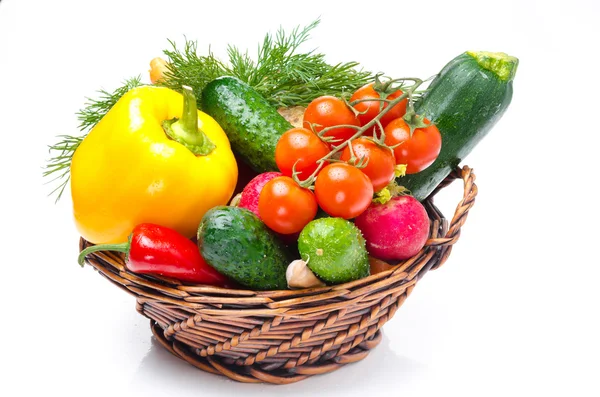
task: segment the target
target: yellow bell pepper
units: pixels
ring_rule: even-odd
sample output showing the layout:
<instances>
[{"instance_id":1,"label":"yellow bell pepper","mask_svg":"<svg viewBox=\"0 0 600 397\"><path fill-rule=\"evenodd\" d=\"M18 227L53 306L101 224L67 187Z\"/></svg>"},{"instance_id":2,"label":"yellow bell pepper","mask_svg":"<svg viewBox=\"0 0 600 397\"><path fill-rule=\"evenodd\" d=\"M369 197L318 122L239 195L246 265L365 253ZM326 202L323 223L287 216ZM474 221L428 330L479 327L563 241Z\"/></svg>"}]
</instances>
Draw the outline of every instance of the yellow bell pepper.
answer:
<instances>
[{"instance_id":1,"label":"yellow bell pepper","mask_svg":"<svg viewBox=\"0 0 600 397\"><path fill-rule=\"evenodd\" d=\"M237 180L237 165L226 134L213 118L197 109L195 96L189 87L184 87L183 95L164 87L142 86L127 92L88 134L74 153L71 165L71 191L75 224L82 237L95 244L125 242L135 226L141 223L153 223L174 229L188 237L194 236L203 214L214 206L226 204L232 196Z\"/></svg>"}]
</instances>

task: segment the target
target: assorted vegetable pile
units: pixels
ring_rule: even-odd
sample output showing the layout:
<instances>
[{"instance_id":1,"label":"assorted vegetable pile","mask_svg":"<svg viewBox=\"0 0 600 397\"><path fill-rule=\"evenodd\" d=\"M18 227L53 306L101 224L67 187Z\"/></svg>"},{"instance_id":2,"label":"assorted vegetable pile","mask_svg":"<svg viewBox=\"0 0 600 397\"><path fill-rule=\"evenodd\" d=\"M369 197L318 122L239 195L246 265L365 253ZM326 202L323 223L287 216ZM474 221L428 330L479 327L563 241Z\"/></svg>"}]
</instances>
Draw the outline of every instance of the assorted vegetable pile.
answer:
<instances>
[{"instance_id":1,"label":"assorted vegetable pile","mask_svg":"<svg viewBox=\"0 0 600 397\"><path fill-rule=\"evenodd\" d=\"M94 244L81 252L79 262L92 252L107 250L125 252L125 266L132 272L178 279L182 282L264 290L316 287L350 282L390 268L390 264L415 256L426 244L431 223L422 202L483 137L508 108L518 60L503 53L467 52L450 61L431 81L418 78L392 78L357 70L357 62L328 65L323 54L297 52L318 21L303 29L264 38L256 62L233 46L228 49L229 63L223 63L211 54L199 56L194 42L186 41L184 50L165 50L166 59L154 58L150 65L150 84L142 84L141 78L131 79L112 93L104 91L78 114L84 137L62 136L62 142L51 147L56 156L50 160L46 173L63 180L55 191L60 196L69 179L76 227L84 239Z\"/></svg>"}]
</instances>

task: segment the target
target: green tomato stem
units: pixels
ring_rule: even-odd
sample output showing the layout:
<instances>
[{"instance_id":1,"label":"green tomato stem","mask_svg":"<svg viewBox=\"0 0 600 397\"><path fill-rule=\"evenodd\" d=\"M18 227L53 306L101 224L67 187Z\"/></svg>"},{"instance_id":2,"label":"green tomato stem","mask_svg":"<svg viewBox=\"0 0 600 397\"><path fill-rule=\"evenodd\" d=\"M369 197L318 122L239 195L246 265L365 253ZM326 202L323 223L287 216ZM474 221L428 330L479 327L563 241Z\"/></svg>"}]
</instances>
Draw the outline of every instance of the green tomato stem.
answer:
<instances>
[{"instance_id":1,"label":"green tomato stem","mask_svg":"<svg viewBox=\"0 0 600 397\"><path fill-rule=\"evenodd\" d=\"M357 104L365 102L372 102L376 101L390 104L393 100L392 100L385 98L368 98L366 99L358 99L353 101L349 103L351 106L355 106Z\"/></svg>"}]
</instances>

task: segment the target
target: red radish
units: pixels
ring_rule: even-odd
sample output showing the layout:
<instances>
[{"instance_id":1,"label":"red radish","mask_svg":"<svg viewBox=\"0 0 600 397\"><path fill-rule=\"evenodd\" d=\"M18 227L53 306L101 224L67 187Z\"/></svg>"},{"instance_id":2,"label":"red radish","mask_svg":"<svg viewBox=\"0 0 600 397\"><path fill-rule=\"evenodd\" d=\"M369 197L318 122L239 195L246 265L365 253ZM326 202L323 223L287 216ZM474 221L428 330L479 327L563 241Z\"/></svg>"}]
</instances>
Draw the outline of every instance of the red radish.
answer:
<instances>
[{"instance_id":1,"label":"red radish","mask_svg":"<svg viewBox=\"0 0 600 397\"><path fill-rule=\"evenodd\" d=\"M371 204L368 209L355 219L355 224L361 231L366 241L366 246L370 255L386 260L400 260L412 257L422 249L429 236L430 222L426 211L422 204L412 196L400 196L393 198L385 204Z\"/></svg>"},{"instance_id":2,"label":"red radish","mask_svg":"<svg viewBox=\"0 0 600 397\"><path fill-rule=\"evenodd\" d=\"M251 211L260 217L259 215L258 204L261 191L268 181L276 177L283 176L283 174L279 172L266 172L256 176L244 187L238 207L245 208Z\"/></svg>"}]
</instances>

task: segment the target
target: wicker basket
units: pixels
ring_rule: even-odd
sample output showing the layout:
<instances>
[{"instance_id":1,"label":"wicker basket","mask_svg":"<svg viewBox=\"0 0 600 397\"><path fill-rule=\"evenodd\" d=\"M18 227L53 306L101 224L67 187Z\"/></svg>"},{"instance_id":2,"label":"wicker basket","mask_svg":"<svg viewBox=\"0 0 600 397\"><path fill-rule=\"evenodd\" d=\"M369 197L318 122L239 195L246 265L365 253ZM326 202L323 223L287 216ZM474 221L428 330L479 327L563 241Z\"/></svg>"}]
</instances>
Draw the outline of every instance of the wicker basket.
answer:
<instances>
[{"instance_id":1,"label":"wicker basket","mask_svg":"<svg viewBox=\"0 0 600 397\"><path fill-rule=\"evenodd\" d=\"M170 352L202 370L243 382L285 384L300 381L312 375L327 373L364 358L381 340L380 329L395 313L411 292L417 282L425 273L442 265L447 259L474 202L477 191L472 170L466 166L450 174L431 196L457 178L464 180L464 194L449 225L430 198L424 201L432 223L430 238L421 252L409 259L396 264L392 269L350 283L313 289L269 291L236 290L205 286L190 286L171 279L137 275L126 270L123 255L107 252L98 252L88 256L86 262L111 281L136 297L138 312L149 318L152 331L157 340ZM89 244L81 238L80 250Z\"/></svg>"}]
</instances>

